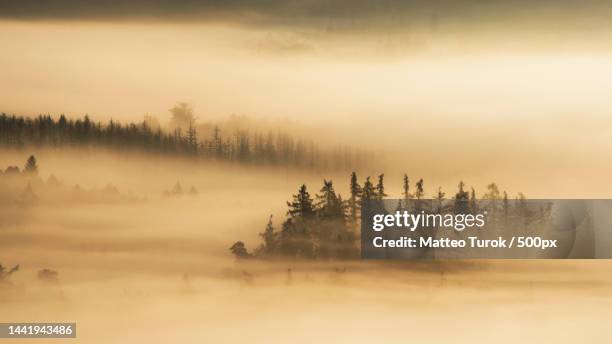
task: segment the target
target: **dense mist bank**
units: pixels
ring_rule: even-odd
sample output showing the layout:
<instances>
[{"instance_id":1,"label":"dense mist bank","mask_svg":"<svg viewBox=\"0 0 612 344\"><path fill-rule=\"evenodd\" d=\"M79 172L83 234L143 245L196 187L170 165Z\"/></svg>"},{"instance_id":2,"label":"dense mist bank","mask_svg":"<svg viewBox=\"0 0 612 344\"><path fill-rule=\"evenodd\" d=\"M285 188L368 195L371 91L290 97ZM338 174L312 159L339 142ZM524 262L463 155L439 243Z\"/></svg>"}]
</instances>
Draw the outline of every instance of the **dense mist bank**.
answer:
<instances>
[{"instance_id":1,"label":"dense mist bank","mask_svg":"<svg viewBox=\"0 0 612 344\"><path fill-rule=\"evenodd\" d=\"M183 342L187 343L240 341L248 331L251 343L333 341L370 342L381 339L402 342L407 338L392 319L400 319L417 325L410 337L425 340L456 341L456 332L438 331L438 324L460 324L456 331L474 327L475 322L487 328L511 331L504 344L520 339L511 330L518 326L535 338L581 341L585 328L595 328L596 320L610 316L611 305L606 296L612 291L607 261L506 261L424 262L302 261L290 259L236 260L228 250L237 238L255 244L271 213L274 219L286 218L286 202L302 182L315 189L323 180L318 174L298 169L289 173L280 169L222 163L199 164L188 158L78 148L52 149L39 147L27 153L13 149L0 151L0 166L17 166L18 175L8 175L9 195L17 196L30 180L33 193L38 191L39 201L31 206L8 201L0 207L0 263L5 267L0 284L0 321L77 321L79 343ZM103 198L106 184L113 184L120 194L146 197L145 201ZM176 183L199 190L197 195L163 196ZM348 197L347 174L328 175L336 181L337 190ZM569 329L551 338L557 320L579 326L581 331ZM95 202L70 197L76 183L93 198ZM561 315L568 306L582 310L578 314L551 319L550 312ZM477 339L497 338L492 331L479 331ZM54 185L51 173L60 185L56 194L42 190ZM384 193L391 194L397 186L386 185ZM555 323L541 328L542 318ZM36 165L27 157L34 153Z\"/></svg>"}]
</instances>

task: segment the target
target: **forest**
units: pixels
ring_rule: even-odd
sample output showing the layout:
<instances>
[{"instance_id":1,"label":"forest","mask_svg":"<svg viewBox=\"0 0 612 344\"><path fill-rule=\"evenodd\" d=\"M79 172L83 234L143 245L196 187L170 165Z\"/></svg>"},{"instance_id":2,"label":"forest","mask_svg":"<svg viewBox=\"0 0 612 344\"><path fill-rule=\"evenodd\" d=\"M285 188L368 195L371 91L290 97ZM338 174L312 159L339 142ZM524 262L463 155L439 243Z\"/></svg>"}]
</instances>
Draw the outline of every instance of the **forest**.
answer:
<instances>
[{"instance_id":1,"label":"forest","mask_svg":"<svg viewBox=\"0 0 612 344\"><path fill-rule=\"evenodd\" d=\"M384 211L398 210L442 214L476 213L485 209L489 214L489 228L494 228L515 223L519 223L526 228L533 223L543 223L550 218L550 208L543 209L530 206L522 193L518 194L514 200L509 200L507 192L500 190L496 183L490 183L482 197L477 198L475 189L466 190L466 185L461 181L454 196L446 199L446 193L439 187L433 197L426 198L423 178L416 182L412 192L409 177L404 173L402 187L402 196L396 209L386 209L383 201L386 196L384 181L384 174L379 175L375 185L368 176L361 186L354 171L350 177L349 187L350 193L348 198L344 199L335 191L332 180L324 180L321 189L313 198L308 191L306 185L301 185L298 190L287 203L288 211L279 231L275 230L271 215L264 230L260 235L263 242L250 253L243 241L237 241L229 249L236 258L271 258L275 257L313 259L353 259L359 257L359 231L361 223L361 214L370 212L375 208Z\"/></svg>"},{"instance_id":2,"label":"forest","mask_svg":"<svg viewBox=\"0 0 612 344\"><path fill-rule=\"evenodd\" d=\"M168 128L164 129L154 117L148 116L140 123L122 123L112 120L105 124L91 120L89 116L73 119L60 115L57 119L49 115L40 115L33 118L0 113L0 147L17 148L34 147L82 147L93 146L121 150L135 149L151 153L170 154L202 159L274 166L282 166L313 169L346 170L361 166L373 158L365 153L349 147L343 146L321 148L311 140L298 138L280 130L256 132L243 129L236 129L231 132L223 133L219 125L212 125L209 135L204 135L204 126L197 127L193 111L187 104L181 103L170 110L172 115Z\"/></svg>"}]
</instances>

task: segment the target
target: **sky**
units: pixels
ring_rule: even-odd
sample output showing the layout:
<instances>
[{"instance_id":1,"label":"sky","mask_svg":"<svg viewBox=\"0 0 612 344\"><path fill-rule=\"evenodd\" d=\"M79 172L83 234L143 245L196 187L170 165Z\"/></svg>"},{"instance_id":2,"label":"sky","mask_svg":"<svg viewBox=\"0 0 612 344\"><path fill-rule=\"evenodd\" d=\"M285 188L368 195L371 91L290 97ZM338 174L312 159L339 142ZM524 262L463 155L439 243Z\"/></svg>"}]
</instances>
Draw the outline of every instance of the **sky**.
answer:
<instances>
[{"instance_id":1,"label":"sky","mask_svg":"<svg viewBox=\"0 0 612 344\"><path fill-rule=\"evenodd\" d=\"M0 111L29 115L44 113L78 116L88 114L95 119L141 120L145 114L157 116L163 122L169 118L168 110L179 100L191 103L199 120L221 119L233 114L265 119L285 119L320 129L316 140L338 142L401 153L397 159L418 161L424 175L451 165L454 174L469 174L488 165L491 175L513 170L516 165L533 166L543 177L561 168L585 179L591 172L603 175L612 173L612 168L599 157L611 148L608 90L612 89L612 22L612 3L605 1L465 1L318 1L153 1L135 0L109 5L104 1L21 1L0 1L0 46L5 47L0 55Z\"/></svg>"}]
</instances>

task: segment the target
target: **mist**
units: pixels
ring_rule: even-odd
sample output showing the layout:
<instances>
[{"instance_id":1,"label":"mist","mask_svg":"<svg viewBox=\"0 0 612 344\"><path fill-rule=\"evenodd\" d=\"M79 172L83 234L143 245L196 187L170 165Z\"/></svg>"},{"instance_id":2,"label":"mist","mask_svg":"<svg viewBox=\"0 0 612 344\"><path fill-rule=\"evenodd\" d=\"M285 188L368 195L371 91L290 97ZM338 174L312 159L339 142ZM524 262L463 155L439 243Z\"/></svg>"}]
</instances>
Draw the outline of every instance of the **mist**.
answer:
<instances>
[{"instance_id":1,"label":"mist","mask_svg":"<svg viewBox=\"0 0 612 344\"><path fill-rule=\"evenodd\" d=\"M0 113L31 117L43 114L74 119L86 115L95 122L141 123L146 115L171 135L169 110L180 101L193 107L200 143L220 125L224 140L235 140L236 130L252 133L283 133L317 144L323 151L340 145L364 153L365 163L348 170L285 164L256 164L180 154L155 154L123 147L99 147L89 141L67 140L65 145L46 145L7 140L0 150L0 172L13 165L21 169L32 154L38 162L37 175L0 173L0 264L20 268L9 275L0 274L0 322L77 321L78 337L70 342L96 343L297 342L488 342L515 343L519 341L567 343L601 341L600 321L611 316L609 263L605 261L397 261L262 259L235 259L229 247L242 240L251 253L258 248L269 218L278 232L287 216L287 203L304 183L313 197L330 178L338 194L348 197L350 172L356 171L359 183L384 174L387 197L400 197L404 172L412 185L423 177L426 197L434 197L440 188L452 199L461 180L480 197L493 181L513 199L520 192L531 198L609 198L612 188L606 181L612 172L610 104L607 93L612 87L611 5L600 1L543 1L471 1L309 2L126 1L112 7L97 1L80 2L66 1L6 2L0 3L0 76Z\"/></svg>"},{"instance_id":2,"label":"mist","mask_svg":"<svg viewBox=\"0 0 612 344\"><path fill-rule=\"evenodd\" d=\"M612 67L606 45L588 43L608 41L606 28L595 29L595 34L576 28L567 35L548 35L546 29L534 28L525 32L511 31L496 23L491 31L475 31L464 25L454 31L449 28L434 31L426 25L407 32L399 30L359 35L355 30L328 33L290 28L243 27L224 23L163 22L3 21L0 45L10 47L0 58L0 67L4 81L0 87L1 111L23 115L45 114L79 116L86 114L96 120L140 121L145 114L155 116L163 122L169 118L168 110L179 100L192 104L199 121L220 121L235 113L260 121L282 122L321 143L352 145L385 155L390 164L368 171L403 169L411 175L433 178L432 183L448 188L462 178L477 186L496 179L514 192L530 189L537 196L579 196L603 197L612 191L588 176L610 174L612 167L606 160L596 158L611 147L608 130L610 105L605 101ZM532 166L528 174L518 173L517 166ZM561 186L572 189L558 195ZM513 40L503 39L505 31Z\"/></svg>"},{"instance_id":3,"label":"mist","mask_svg":"<svg viewBox=\"0 0 612 344\"><path fill-rule=\"evenodd\" d=\"M39 176L44 182L53 174L66 188L54 193L41 184L30 182L39 199L36 204L3 203L0 227L0 261L6 265L20 264L21 269L0 285L1 321L77 321L78 342L94 343L146 341L156 343L179 340L186 343L206 341L235 342L247 332L252 343L282 340L303 342L336 339L364 342L373 340L404 341L408 334L396 329L400 322L418 328L409 337L445 340L467 333L476 321L482 328L471 340L490 340L496 333L521 327L532 338L567 343L582 337L585 328L595 328L598 318L610 316L609 291L611 279L601 274L610 267L605 261L470 261L446 262L266 261L235 261L228 249L232 242L241 238L253 249L270 213L278 227L284 216L285 203L299 183L306 182L314 191L321 182L319 174L288 173L272 169L238 167L225 164L204 164L182 159L92 150L38 150ZM77 183L82 193L112 185L125 197L110 200L93 196L85 199L70 193ZM17 165L23 158L23 151L2 150L0 165ZM198 194L173 197L163 196L178 180L185 190L193 186ZM49 281L35 276L42 268L59 272L56 279ZM2 200L12 188L25 188L26 180L3 184ZM568 305L582 311L551 318L549 312L560 315ZM563 331L548 331L560 322L574 324ZM511 333L500 342L511 343L520 338ZM454 323L452 332L440 331L436 328ZM345 190L341 179L336 180L339 189ZM305 325L313 331L303 333Z\"/></svg>"}]
</instances>

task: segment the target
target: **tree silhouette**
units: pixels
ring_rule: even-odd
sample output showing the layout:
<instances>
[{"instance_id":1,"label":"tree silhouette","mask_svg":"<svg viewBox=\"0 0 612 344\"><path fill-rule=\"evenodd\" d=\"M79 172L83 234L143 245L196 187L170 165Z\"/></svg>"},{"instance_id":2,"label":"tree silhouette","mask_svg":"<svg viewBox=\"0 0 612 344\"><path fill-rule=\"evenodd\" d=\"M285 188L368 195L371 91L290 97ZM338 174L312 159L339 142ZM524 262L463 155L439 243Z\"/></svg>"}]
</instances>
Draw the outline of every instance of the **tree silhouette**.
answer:
<instances>
[{"instance_id":1,"label":"tree silhouette","mask_svg":"<svg viewBox=\"0 0 612 344\"><path fill-rule=\"evenodd\" d=\"M377 199L381 200L385 197L387 196L387 195L384 190L384 174L380 174L378 177L378 182L375 189Z\"/></svg>"},{"instance_id":2,"label":"tree silhouette","mask_svg":"<svg viewBox=\"0 0 612 344\"><path fill-rule=\"evenodd\" d=\"M288 214L294 217L302 217L307 218L313 216L314 212L313 201L308 192L305 183L299 189L297 194L293 195L293 200L290 202L286 202L289 207Z\"/></svg>"},{"instance_id":3,"label":"tree silhouette","mask_svg":"<svg viewBox=\"0 0 612 344\"><path fill-rule=\"evenodd\" d=\"M28 174L35 175L39 172L38 171L37 161L34 155L31 155L27 160L27 161L24 168L24 172Z\"/></svg>"},{"instance_id":4,"label":"tree silhouette","mask_svg":"<svg viewBox=\"0 0 612 344\"><path fill-rule=\"evenodd\" d=\"M418 199L416 200L421 200L424 196L425 195L424 188L424 183L422 177L416 184L416 188L415 197Z\"/></svg>"},{"instance_id":5,"label":"tree silhouette","mask_svg":"<svg viewBox=\"0 0 612 344\"><path fill-rule=\"evenodd\" d=\"M349 212L350 221L353 226L357 223L359 216L360 206L362 194L362 189L357 180L357 176L355 172L352 171L350 181L350 197L348 202Z\"/></svg>"},{"instance_id":6,"label":"tree silhouette","mask_svg":"<svg viewBox=\"0 0 612 344\"><path fill-rule=\"evenodd\" d=\"M180 182L177 181L172 190L172 194L179 196L183 195L183 190L181 185Z\"/></svg>"},{"instance_id":7,"label":"tree silhouette","mask_svg":"<svg viewBox=\"0 0 612 344\"><path fill-rule=\"evenodd\" d=\"M188 103L184 102L178 102L174 107L169 110L171 114L171 122L170 124L172 129L187 129L188 126L195 122L195 118L192 107Z\"/></svg>"},{"instance_id":8,"label":"tree silhouette","mask_svg":"<svg viewBox=\"0 0 612 344\"><path fill-rule=\"evenodd\" d=\"M320 191L320 194L316 194L317 201L316 206L318 214L323 217L330 218L344 219L345 213L344 211L345 209L342 199L336 194L331 180L324 180L324 184Z\"/></svg>"},{"instance_id":9,"label":"tree silhouette","mask_svg":"<svg viewBox=\"0 0 612 344\"><path fill-rule=\"evenodd\" d=\"M474 187L471 187L471 194L469 204L470 202L470 209L474 212L476 212L478 209L476 193Z\"/></svg>"},{"instance_id":10,"label":"tree silhouette","mask_svg":"<svg viewBox=\"0 0 612 344\"><path fill-rule=\"evenodd\" d=\"M402 193L405 205L407 206L409 200L413 198L413 196L410 192L409 178L408 177L406 173L404 173L403 180L403 189Z\"/></svg>"},{"instance_id":11,"label":"tree silhouette","mask_svg":"<svg viewBox=\"0 0 612 344\"><path fill-rule=\"evenodd\" d=\"M262 248L258 251L268 254L272 254L276 248L277 240L277 235L274 230L273 223L273 217L271 214L270 216L264 232L259 234L263 241Z\"/></svg>"},{"instance_id":12,"label":"tree silhouette","mask_svg":"<svg viewBox=\"0 0 612 344\"><path fill-rule=\"evenodd\" d=\"M197 154L198 149L198 145L197 134L192 122L189 123L189 124L187 136L187 143L189 147L192 154Z\"/></svg>"},{"instance_id":13,"label":"tree silhouette","mask_svg":"<svg viewBox=\"0 0 612 344\"><path fill-rule=\"evenodd\" d=\"M438 212L442 211L442 204L445 196L445 192L443 192L441 187L439 187L437 193L436 197L437 205L437 210Z\"/></svg>"},{"instance_id":14,"label":"tree silhouette","mask_svg":"<svg viewBox=\"0 0 612 344\"><path fill-rule=\"evenodd\" d=\"M468 211L469 205L468 206L469 200L469 194L468 192L464 190L465 184L463 181L460 181L458 185L459 190L458 191L455 196L455 203L454 208L456 213L465 213Z\"/></svg>"},{"instance_id":15,"label":"tree silhouette","mask_svg":"<svg viewBox=\"0 0 612 344\"><path fill-rule=\"evenodd\" d=\"M233 244L230 248L230 250L235 257L240 258L247 258L251 256L248 252L245 246L245 244L241 241L237 241L237 242Z\"/></svg>"},{"instance_id":16,"label":"tree silhouette","mask_svg":"<svg viewBox=\"0 0 612 344\"><path fill-rule=\"evenodd\" d=\"M371 200L376 198L376 191L370 180L370 179L369 175L365 180L362 192L362 203L364 203Z\"/></svg>"},{"instance_id":17,"label":"tree silhouette","mask_svg":"<svg viewBox=\"0 0 612 344\"><path fill-rule=\"evenodd\" d=\"M483 199L493 200L497 200L501 198L499 189L496 183L490 183L487 187L487 192L483 195Z\"/></svg>"}]
</instances>

